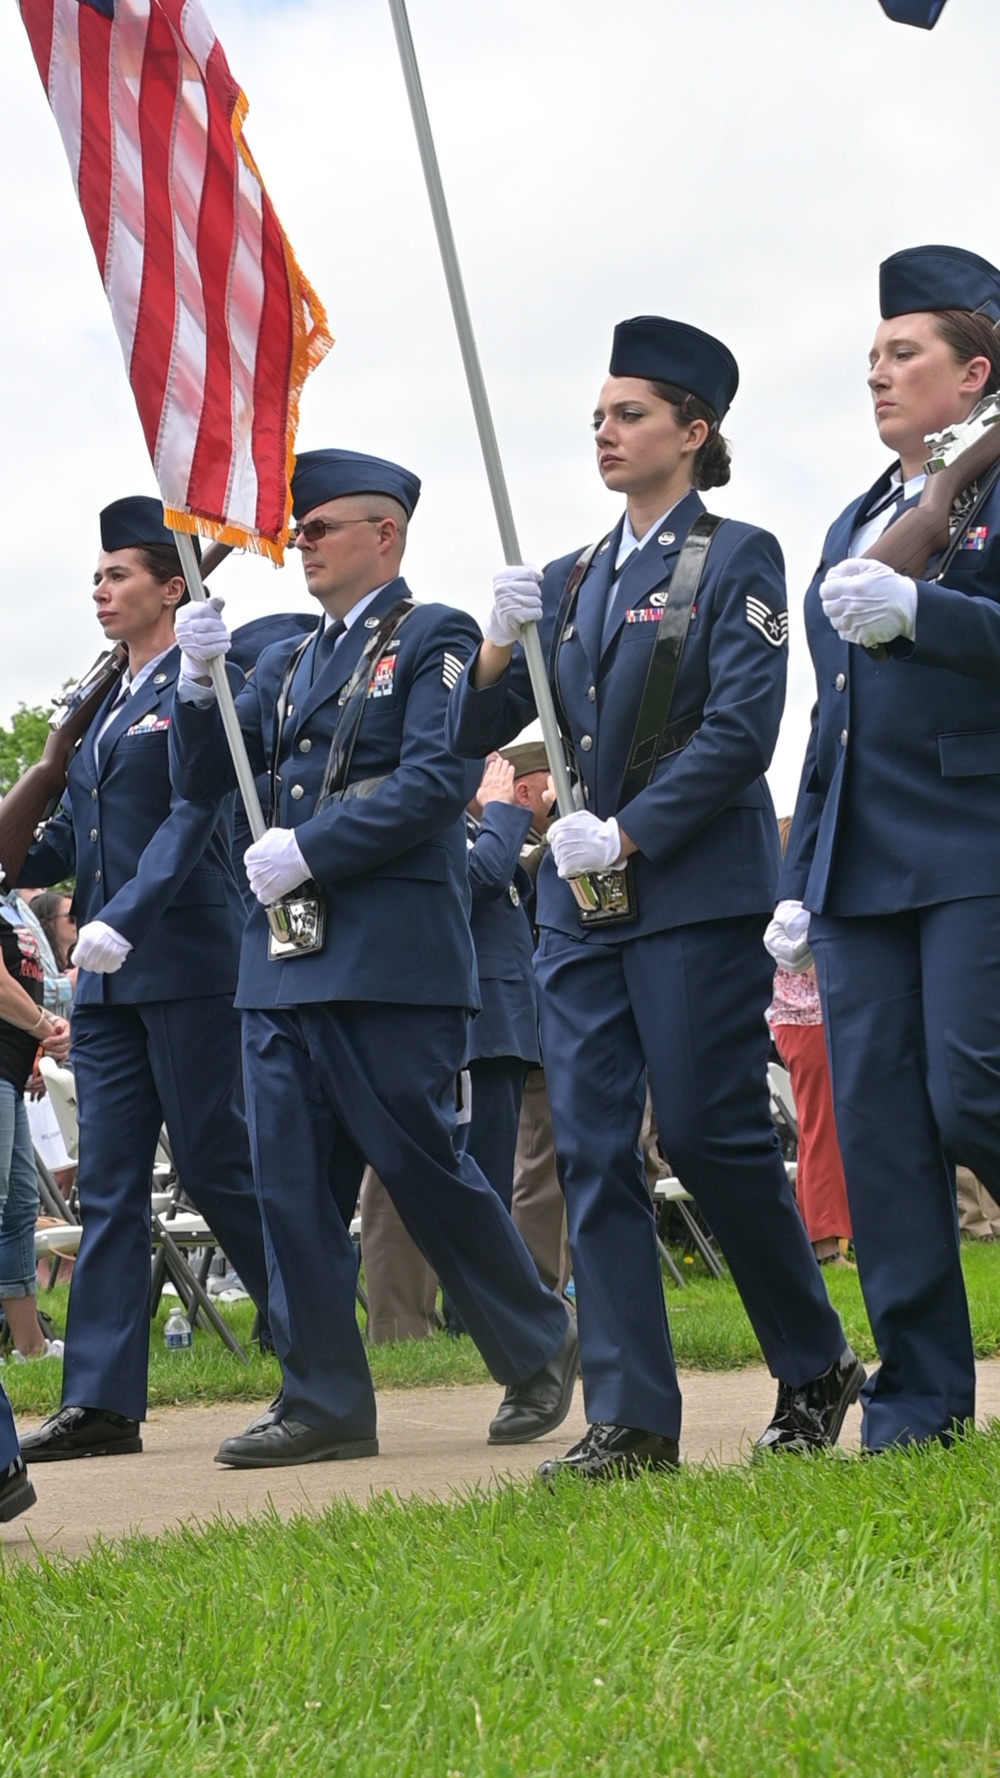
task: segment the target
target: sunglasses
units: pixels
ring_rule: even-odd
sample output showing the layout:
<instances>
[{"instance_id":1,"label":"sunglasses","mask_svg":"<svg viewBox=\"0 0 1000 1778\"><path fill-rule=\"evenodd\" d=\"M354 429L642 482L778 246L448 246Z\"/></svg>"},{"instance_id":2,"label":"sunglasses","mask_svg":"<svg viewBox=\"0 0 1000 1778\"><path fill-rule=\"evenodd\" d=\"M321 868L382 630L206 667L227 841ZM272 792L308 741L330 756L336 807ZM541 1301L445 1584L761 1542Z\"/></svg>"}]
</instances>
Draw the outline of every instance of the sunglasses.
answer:
<instances>
[{"instance_id":1,"label":"sunglasses","mask_svg":"<svg viewBox=\"0 0 1000 1778\"><path fill-rule=\"evenodd\" d=\"M317 544L328 533L335 533L348 526L360 523L379 524L383 522L384 515L376 517L369 517L335 520L318 518L307 521L290 531L288 547L293 549L301 538L311 544Z\"/></svg>"}]
</instances>

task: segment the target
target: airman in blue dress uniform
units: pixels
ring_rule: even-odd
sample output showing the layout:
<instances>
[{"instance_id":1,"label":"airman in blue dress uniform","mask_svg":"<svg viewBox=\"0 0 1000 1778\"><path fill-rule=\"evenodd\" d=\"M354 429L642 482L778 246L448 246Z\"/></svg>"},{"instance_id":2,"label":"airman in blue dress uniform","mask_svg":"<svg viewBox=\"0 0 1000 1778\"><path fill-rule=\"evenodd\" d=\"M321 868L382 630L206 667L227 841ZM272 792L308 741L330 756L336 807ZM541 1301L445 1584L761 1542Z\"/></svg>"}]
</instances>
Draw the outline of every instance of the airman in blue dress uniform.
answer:
<instances>
[{"instance_id":1,"label":"airman in blue dress uniform","mask_svg":"<svg viewBox=\"0 0 1000 1778\"><path fill-rule=\"evenodd\" d=\"M538 879L539 948L536 956L543 1050L573 1251L588 1432L562 1466L595 1479L642 1467L676 1467L681 1407L656 1250L652 1211L637 1150L648 1074L665 1152L719 1237L779 1389L778 1406L761 1448L799 1449L834 1439L864 1373L845 1343L789 1190L767 1108L765 1011L771 974L761 941L778 864L777 829L765 778L784 702L787 624L782 564L775 539L750 525L726 520L714 534L685 633L664 742L650 781L622 804L621 793L658 628L674 597L678 561L703 504L694 489L728 481L728 451L717 430L739 380L735 362L720 341L681 323L645 316L616 328L610 372L595 413L598 464L607 486L628 496L627 513L591 557L571 606L566 587L585 567L575 551L545 570L509 569L498 577L484 644L459 683L448 720L451 737L462 754L476 756L514 737L536 713L522 651L515 643L522 622L537 621L554 693L582 786L584 808L555 822ZM634 875L633 915L627 923L583 928L570 877L619 867L628 856Z\"/></svg>"},{"instance_id":2,"label":"airman in blue dress uniform","mask_svg":"<svg viewBox=\"0 0 1000 1778\"><path fill-rule=\"evenodd\" d=\"M863 1444L868 1451L935 1437L947 1443L975 1411L975 1370L956 1219L954 1161L967 1163L995 1195L1000 1192L1000 493L995 476L980 485L976 506L954 515L950 545L915 582L862 555L889 523L920 497L927 435L965 418L981 395L1000 388L1000 270L966 250L928 245L895 254L880 267L880 322L871 355L869 380L877 428L898 461L832 525L804 606L819 695L769 943L781 961L802 961L806 941L816 957L860 1277L881 1362L863 1390Z\"/></svg>"},{"instance_id":3,"label":"airman in blue dress uniform","mask_svg":"<svg viewBox=\"0 0 1000 1778\"><path fill-rule=\"evenodd\" d=\"M174 644L174 614L187 593L174 543L157 500L129 496L101 512L101 551L93 595L104 635L128 645L130 666L97 715L70 762L65 805L30 852L20 880L45 886L75 875L79 973L72 1022L72 1051L80 1124L79 1186L83 1234L70 1294L61 1411L23 1441L32 1462L142 1450L139 1423L145 1417L150 1313L150 1186L155 1147L165 1120L184 1191L205 1218L261 1311L267 1308L267 1269L242 1104L239 1023L233 1004L243 910L230 856L231 799L222 794L194 804L171 791L167 748L181 655Z\"/></svg>"},{"instance_id":4,"label":"airman in blue dress uniform","mask_svg":"<svg viewBox=\"0 0 1000 1778\"><path fill-rule=\"evenodd\" d=\"M249 881L259 903L244 936L238 1002L244 1010L244 1064L255 1166L272 1254L272 1327L283 1370L283 1394L273 1413L221 1447L220 1462L267 1467L376 1453L375 1401L354 1307L357 1260L349 1232L365 1161L380 1175L413 1238L448 1290L493 1374L509 1388L490 1429L491 1442L519 1442L558 1426L568 1409L576 1367L576 1338L562 1306L543 1286L513 1225L472 1159L455 1157L455 1085L478 992L470 933L464 808L479 779L444 744L448 692L480 639L472 619L446 606L414 604L398 569L420 482L401 467L362 454L330 450L301 454L291 483L305 577L326 615L304 649L285 642L265 652L236 704L253 768L272 775L272 828L245 854ZM186 615L182 637L189 681L173 732L175 774L184 794L206 798L232 782L230 760L204 668L229 643L224 624L208 607ZM265 906L310 880L327 907L323 948L271 961Z\"/></svg>"}]
</instances>

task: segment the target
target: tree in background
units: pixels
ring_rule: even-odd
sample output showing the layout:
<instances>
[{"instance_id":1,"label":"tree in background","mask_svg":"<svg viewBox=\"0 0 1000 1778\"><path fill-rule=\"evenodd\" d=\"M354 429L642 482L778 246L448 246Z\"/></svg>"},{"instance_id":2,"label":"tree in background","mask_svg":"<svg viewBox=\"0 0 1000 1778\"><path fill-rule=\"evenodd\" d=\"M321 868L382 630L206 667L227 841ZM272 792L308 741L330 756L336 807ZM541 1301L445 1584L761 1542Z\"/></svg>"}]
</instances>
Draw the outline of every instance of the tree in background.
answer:
<instances>
[{"instance_id":1,"label":"tree in background","mask_svg":"<svg viewBox=\"0 0 1000 1778\"><path fill-rule=\"evenodd\" d=\"M5 794L28 767L40 758L48 733L51 711L38 707L28 707L21 703L7 727L0 725L0 795Z\"/></svg>"}]
</instances>

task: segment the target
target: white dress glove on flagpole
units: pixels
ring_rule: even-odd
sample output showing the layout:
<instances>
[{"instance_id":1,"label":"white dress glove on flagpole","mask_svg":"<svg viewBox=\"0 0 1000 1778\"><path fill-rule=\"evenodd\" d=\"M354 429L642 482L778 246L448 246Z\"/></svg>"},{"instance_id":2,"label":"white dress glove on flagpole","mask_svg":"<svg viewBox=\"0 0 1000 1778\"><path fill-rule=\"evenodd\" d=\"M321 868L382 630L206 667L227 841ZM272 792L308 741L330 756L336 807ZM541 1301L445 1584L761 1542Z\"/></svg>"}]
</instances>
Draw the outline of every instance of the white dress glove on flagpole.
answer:
<instances>
[{"instance_id":1,"label":"white dress glove on flagpole","mask_svg":"<svg viewBox=\"0 0 1000 1778\"><path fill-rule=\"evenodd\" d=\"M810 914L800 901L787 900L779 903L764 935L764 946L774 961L795 974L811 966L813 960L808 941Z\"/></svg>"},{"instance_id":2,"label":"white dress glove on flagpole","mask_svg":"<svg viewBox=\"0 0 1000 1778\"><path fill-rule=\"evenodd\" d=\"M542 601L540 591L541 576L538 570L528 565L512 565L494 577L494 604L484 626L484 634L487 640L501 647L513 646L519 639L522 627L528 623L540 621L542 614Z\"/></svg>"},{"instance_id":3,"label":"white dress glove on flagpole","mask_svg":"<svg viewBox=\"0 0 1000 1778\"><path fill-rule=\"evenodd\" d=\"M898 638L914 639L918 591L913 580L900 575L883 563L867 558L849 558L829 570L819 590L825 614L843 640L868 647L887 643Z\"/></svg>"},{"instance_id":4,"label":"white dress glove on flagpole","mask_svg":"<svg viewBox=\"0 0 1000 1778\"><path fill-rule=\"evenodd\" d=\"M577 811L554 821L548 829L548 839L560 878L567 879L589 871L602 871L612 868L620 858L622 846L618 822L613 818L603 821L587 811Z\"/></svg>"},{"instance_id":5,"label":"white dress glove on flagpole","mask_svg":"<svg viewBox=\"0 0 1000 1778\"><path fill-rule=\"evenodd\" d=\"M244 856L244 864L251 891L262 905L268 906L296 888L309 878L310 872L301 851L293 829L274 828L270 830L248 848Z\"/></svg>"},{"instance_id":6,"label":"white dress glove on flagpole","mask_svg":"<svg viewBox=\"0 0 1000 1778\"><path fill-rule=\"evenodd\" d=\"M77 966L95 973L115 973L120 969L133 948L132 944L108 924L100 920L95 920L85 924L79 931L73 951L72 962Z\"/></svg>"},{"instance_id":7,"label":"white dress glove on flagpole","mask_svg":"<svg viewBox=\"0 0 1000 1778\"><path fill-rule=\"evenodd\" d=\"M191 603L180 608L175 618L175 637L182 654L179 679L202 681L208 676L211 660L225 656L231 648L231 635L220 614L225 602L221 596L215 595L205 603Z\"/></svg>"}]
</instances>

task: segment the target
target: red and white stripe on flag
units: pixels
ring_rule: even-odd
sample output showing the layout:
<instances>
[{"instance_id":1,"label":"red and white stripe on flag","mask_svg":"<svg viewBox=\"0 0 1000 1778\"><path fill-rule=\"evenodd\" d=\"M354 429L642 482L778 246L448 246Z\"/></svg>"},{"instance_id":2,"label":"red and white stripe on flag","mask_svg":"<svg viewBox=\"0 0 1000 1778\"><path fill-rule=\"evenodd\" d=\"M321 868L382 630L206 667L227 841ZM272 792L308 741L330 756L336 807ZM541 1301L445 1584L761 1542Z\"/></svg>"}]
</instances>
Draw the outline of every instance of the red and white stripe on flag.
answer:
<instances>
[{"instance_id":1,"label":"red and white stripe on flag","mask_svg":"<svg viewBox=\"0 0 1000 1778\"><path fill-rule=\"evenodd\" d=\"M19 0L32 49L66 148L83 214L107 293L169 524L281 558L287 534L298 400L305 379L332 344L323 307L299 269L242 134L247 104L199 0Z\"/></svg>"}]
</instances>

